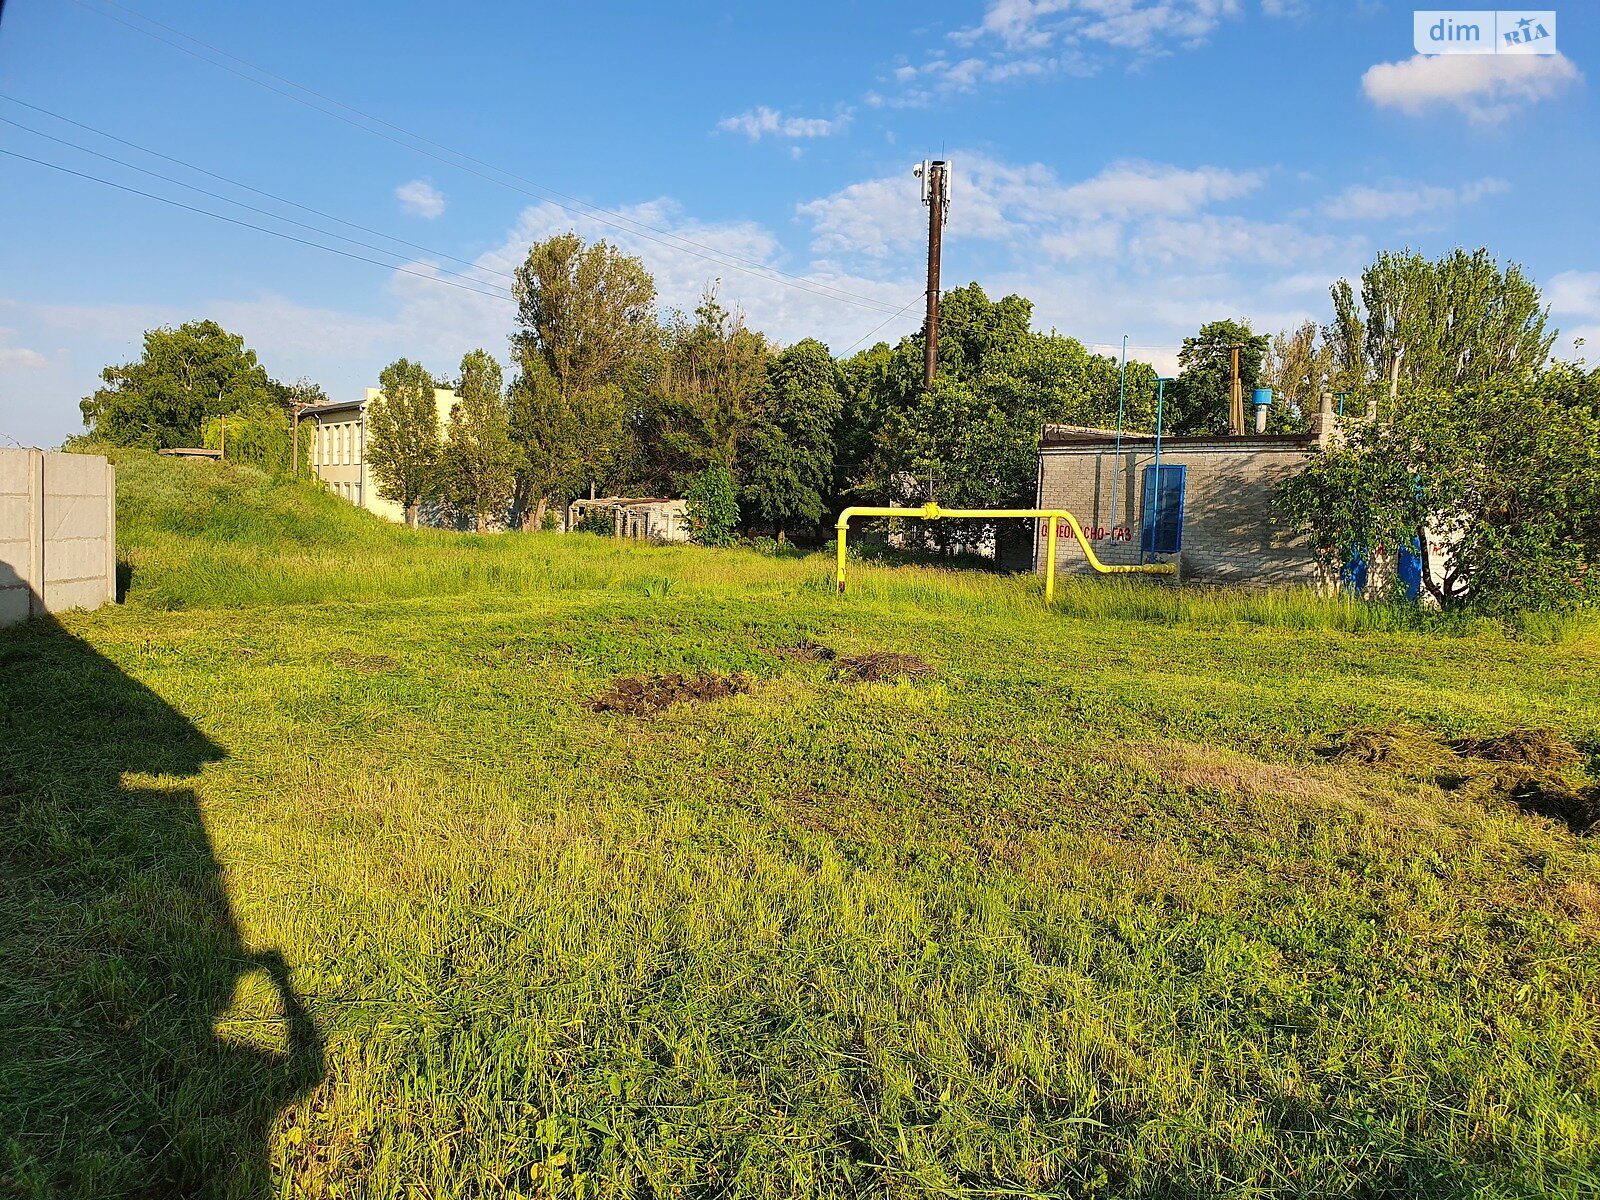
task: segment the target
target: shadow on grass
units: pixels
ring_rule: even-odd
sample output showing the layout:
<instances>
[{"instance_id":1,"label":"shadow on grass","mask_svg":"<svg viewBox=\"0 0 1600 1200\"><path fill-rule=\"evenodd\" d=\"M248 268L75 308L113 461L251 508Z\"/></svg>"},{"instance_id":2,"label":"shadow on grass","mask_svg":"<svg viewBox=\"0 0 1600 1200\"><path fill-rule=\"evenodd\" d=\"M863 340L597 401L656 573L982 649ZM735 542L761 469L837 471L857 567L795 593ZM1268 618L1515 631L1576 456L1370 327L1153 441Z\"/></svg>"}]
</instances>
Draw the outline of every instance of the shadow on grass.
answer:
<instances>
[{"instance_id":1,"label":"shadow on grass","mask_svg":"<svg viewBox=\"0 0 1600 1200\"><path fill-rule=\"evenodd\" d=\"M47 617L0 632L0 1196L263 1197L268 1194L267 1134L284 1107L316 1086L323 1072L322 1038L290 987L286 965L276 952L250 953L241 940L193 791L177 783L223 753L168 704ZM213 1029L242 983L263 983L273 994L278 1017L260 1026L270 1048L224 1040ZM125 784L124 775L159 777Z\"/></svg>"}]
</instances>

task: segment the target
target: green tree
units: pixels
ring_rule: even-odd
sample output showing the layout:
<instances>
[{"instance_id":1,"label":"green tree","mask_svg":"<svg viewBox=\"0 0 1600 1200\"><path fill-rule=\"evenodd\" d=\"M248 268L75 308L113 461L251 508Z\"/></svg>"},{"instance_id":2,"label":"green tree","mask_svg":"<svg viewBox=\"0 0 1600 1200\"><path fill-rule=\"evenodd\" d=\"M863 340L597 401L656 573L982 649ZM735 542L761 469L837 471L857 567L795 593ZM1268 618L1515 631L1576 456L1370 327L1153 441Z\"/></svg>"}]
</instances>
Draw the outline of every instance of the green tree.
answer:
<instances>
[{"instance_id":1,"label":"green tree","mask_svg":"<svg viewBox=\"0 0 1600 1200\"><path fill-rule=\"evenodd\" d=\"M657 382L656 432L669 459L669 472L680 476L705 467L717 466L736 471L739 443L756 416L767 384L771 349L763 335L747 328L741 311L724 309L713 289L707 289L691 321L678 313L667 330L661 372Z\"/></svg>"},{"instance_id":2,"label":"green tree","mask_svg":"<svg viewBox=\"0 0 1600 1200\"><path fill-rule=\"evenodd\" d=\"M691 541L703 546L725 546L732 542L739 519L739 510L733 474L726 466L707 467L689 479L685 494Z\"/></svg>"},{"instance_id":3,"label":"green tree","mask_svg":"<svg viewBox=\"0 0 1600 1200\"><path fill-rule=\"evenodd\" d=\"M1220 320L1204 324L1195 336L1185 339L1179 357L1180 370L1174 385L1167 390L1166 415L1167 432L1182 435L1215 435L1228 433L1232 375L1232 347L1240 346L1240 373L1248 422L1251 391L1259 382L1270 337L1255 334L1248 321Z\"/></svg>"},{"instance_id":4,"label":"green tree","mask_svg":"<svg viewBox=\"0 0 1600 1200\"><path fill-rule=\"evenodd\" d=\"M384 368L380 375L381 394L368 411L366 456L382 496L404 507L407 525L417 527L420 501L437 495L440 437L433 377L420 365L403 358Z\"/></svg>"},{"instance_id":5,"label":"green tree","mask_svg":"<svg viewBox=\"0 0 1600 1200\"><path fill-rule=\"evenodd\" d=\"M1329 353L1329 385L1332 392L1355 394L1364 391L1369 382L1365 349L1365 325L1358 301L1348 280L1340 279L1331 288L1334 311L1334 320L1323 329L1323 337Z\"/></svg>"},{"instance_id":6,"label":"green tree","mask_svg":"<svg viewBox=\"0 0 1600 1200\"><path fill-rule=\"evenodd\" d=\"M1358 553L1415 545L1424 559L1424 584L1438 604L1504 615L1526 610L1561 609L1600 601L1600 414L1570 391L1571 376L1556 372L1534 379L1497 379L1450 391L1403 392L1395 420L1357 426L1346 443L1319 454L1279 490L1278 518L1293 531L1306 534L1323 563L1334 569Z\"/></svg>"},{"instance_id":7,"label":"green tree","mask_svg":"<svg viewBox=\"0 0 1600 1200\"><path fill-rule=\"evenodd\" d=\"M511 437L510 414L502 388L502 371L499 363L486 351L478 348L463 357L456 391L459 398L452 408L444 444L440 453L440 490L445 499L460 511L472 514L476 531L484 532L491 513L509 506L522 453Z\"/></svg>"},{"instance_id":8,"label":"green tree","mask_svg":"<svg viewBox=\"0 0 1600 1200\"><path fill-rule=\"evenodd\" d=\"M539 528L550 500L568 498L591 484L607 484L626 476L637 456L635 414L658 352L660 333L655 316L655 285L642 262L603 241L590 245L570 232L533 245L516 274L514 290L518 305L518 325L511 342L519 370L510 394L513 434L524 452L520 506L535 508L530 527Z\"/></svg>"},{"instance_id":9,"label":"green tree","mask_svg":"<svg viewBox=\"0 0 1600 1200\"><path fill-rule=\"evenodd\" d=\"M923 389L921 335L904 339L897 347L876 346L844 364L848 401L838 437L842 458L851 463L848 492L880 503L919 504L932 497L947 507L1018 507L1034 503L1040 434L1045 423L1112 427L1118 418L1119 366L1115 360L1091 354L1073 338L1030 330L1031 303L1014 295L992 302L977 284L948 293L941 322L940 371L931 390ZM1155 372L1146 364L1128 363L1123 425L1128 431L1152 430L1155 411ZM942 521L921 532L937 546L1026 531L1012 525L991 529Z\"/></svg>"},{"instance_id":10,"label":"green tree","mask_svg":"<svg viewBox=\"0 0 1600 1200\"><path fill-rule=\"evenodd\" d=\"M240 336L228 333L214 321L202 320L145 332L143 356L136 362L103 369L101 376L105 385L80 403L84 421L92 436L115 444L155 449L199 444L204 420L245 410L269 407L279 402L274 383Z\"/></svg>"},{"instance_id":11,"label":"green tree","mask_svg":"<svg viewBox=\"0 0 1600 1200\"><path fill-rule=\"evenodd\" d=\"M1529 379L1546 365L1556 332L1546 328L1548 313L1535 286L1515 263L1501 267L1485 248L1470 252L1459 248L1433 262L1412 251L1384 252L1361 274L1361 303L1357 305L1349 281L1340 280L1333 289L1340 362L1356 363L1353 342L1358 320L1361 325L1360 381L1379 384L1391 412L1404 389L1455 389L1498 379Z\"/></svg>"},{"instance_id":12,"label":"green tree","mask_svg":"<svg viewBox=\"0 0 1600 1200\"><path fill-rule=\"evenodd\" d=\"M1323 388L1332 377L1334 369L1334 349L1315 322L1309 321L1292 330L1285 330L1273 336L1263 362L1259 384L1274 391L1274 407L1269 416L1268 430L1275 432L1303 429L1308 419L1319 410Z\"/></svg>"},{"instance_id":13,"label":"green tree","mask_svg":"<svg viewBox=\"0 0 1600 1200\"><path fill-rule=\"evenodd\" d=\"M292 421L290 413L275 405L256 404L238 410L225 417L208 417L203 423L201 444L208 448L224 451L227 461L250 465L274 475L289 475L293 466L292 443ZM300 462L304 470L308 464L314 431L308 423L300 427Z\"/></svg>"},{"instance_id":14,"label":"green tree","mask_svg":"<svg viewBox=\"0 0 1600 1200\"><path fill-rule=\"evenodd\" d=\"M742 502L747 518L773 528L779 543L785 540L786 530L801 522L814 526L822 520L833 482L835 446L834 432L843 408L842 377L826 346L808 338L783 351L771 360L766 389L758 412L741 438L739 457Z\"/></svg>"}]
</instances>

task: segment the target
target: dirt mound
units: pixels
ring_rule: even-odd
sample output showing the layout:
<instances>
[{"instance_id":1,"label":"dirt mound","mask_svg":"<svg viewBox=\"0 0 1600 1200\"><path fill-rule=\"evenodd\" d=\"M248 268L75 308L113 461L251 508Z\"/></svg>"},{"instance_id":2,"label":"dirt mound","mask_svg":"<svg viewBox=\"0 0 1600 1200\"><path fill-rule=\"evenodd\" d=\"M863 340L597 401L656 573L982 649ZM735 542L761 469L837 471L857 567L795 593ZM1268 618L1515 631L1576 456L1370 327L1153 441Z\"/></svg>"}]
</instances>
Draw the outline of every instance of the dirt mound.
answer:
<instances>
[{"instance_id":1,"label":"dirt mound","mask_svg":"<svg viewBox=\"0 0 1600 1200\"><path fill-rule=\"evenodd\" d=\"M933 667L914 655L885 651L859 656L839 658L834 669L834 677L867 682L879 682L925 676L933 672Z\"/></svg>"},{"instance_id":2,"label":"dirt mound","mask_svg":"<svg viewBox=\"0 0 1600 1200\"><path fill-rule=\"evenodd\" d=\"M650 715L680 703L702 703L749 692L749 682L743 675L725 676L709 673L690 675L670 673L645 677L618 677L608 691L589 703L590 710L596 712L614 712L638 716Z\"/></svg>"},{"instance_id":3,"label":"dirt mound","mask_svg":"<svg viewBox=\"0 0 1600 1200\"><path fill-rule=\"evenodd\" d=\"M834 661L838 654L830 647L806 637L792 646L778 648L776 652L779 656L805 662L813 662Z\"/></svg>"},{"instance_id":4,"label":"dirt mound","mask_svg":"<svg viewBox=\"0 0 1600 1200\"><path fill-rule=\"evenodd\" d=\"M1323 753L1332 760L1382 766L1398 775L1437 786L1484 803L1514 803L1523 812L1564 822L1574 834L1586 834L1600 825L1600 786L1576 787L1563 775L1582 766L1582 755L1564 735L1549 729L1514 729L1497 736L1446 741L1434 735L1407 728L1359 728L1348 733L1342 742Z\"/></svg>"},{"instance_id":5,"label":"dirt mound","mask_svg":"<svg viewBox=\"0 0 1600 1200\"><path fill-rule=\"evenodd\" d=\"M1517 764L1545 770L1564 771L1579 766L1583 758L1571 741L1556 731L1548 729L1513 729L1497 737L1477 739L1460 739L1448 744L1459 755L1493 762Z\"/></svg>"},{"instance_id":6,"label":"dirt mound","mask_svg":"<svg viewBox=\"0 0 1600 1200\"><path fill-rule=\"evenodd\" d=\"M348 669L369 674L392 670L398 665L396 659L388 655L361 655L349 650L339 650L330 655L333 662Z\"/></svg>"}]
</instances>

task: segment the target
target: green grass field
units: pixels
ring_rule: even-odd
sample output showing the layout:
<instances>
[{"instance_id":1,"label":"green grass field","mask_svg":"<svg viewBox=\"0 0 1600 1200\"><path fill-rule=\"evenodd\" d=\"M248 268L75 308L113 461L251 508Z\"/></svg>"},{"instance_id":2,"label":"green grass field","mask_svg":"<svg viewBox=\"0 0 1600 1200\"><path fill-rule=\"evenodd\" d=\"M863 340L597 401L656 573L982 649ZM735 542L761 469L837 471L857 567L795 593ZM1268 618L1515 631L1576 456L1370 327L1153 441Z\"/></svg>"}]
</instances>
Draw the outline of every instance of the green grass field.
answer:
<instances>
[{"instance_id":1,"label":"green grass field","mask_svg":"<svg viewBox=\"0 0 1600 1200\"><path fill-rule=\"evenodd\" d=\"M1581 790L1600 776L1600 631L1568 622L1538 640L1304 596L1242 597L1091 580L1066 584L1057 612L1044 611L1036 580L862 565L839 600L825 559L618 545L585 535L462 536L392 529L326 496L226 467L125 455L119 468L126 605L0 632L0 1194L30 1197L1593 1196L1600 1192L1600 841L1518 808L1504 768L1456 753L1440 740L1551 728L1577 748L1547 771ZM619 675L742 675L744 694L638 717L589 708ZM864 683L793 647L810 640L845 655L900 651L933 668L913 678ZM1327 755L1356 729L1389 754Z\"/></svg>"}]
</instances>

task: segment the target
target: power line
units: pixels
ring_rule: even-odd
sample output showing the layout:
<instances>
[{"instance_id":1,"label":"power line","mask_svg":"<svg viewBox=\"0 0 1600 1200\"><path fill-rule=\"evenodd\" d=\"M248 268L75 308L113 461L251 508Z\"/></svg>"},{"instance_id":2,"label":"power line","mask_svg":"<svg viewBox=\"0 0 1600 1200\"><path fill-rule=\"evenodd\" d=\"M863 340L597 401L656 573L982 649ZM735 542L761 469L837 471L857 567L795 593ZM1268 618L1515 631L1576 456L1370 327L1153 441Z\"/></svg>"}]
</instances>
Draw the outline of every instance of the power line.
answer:
<instances>
[{"instance_id":1,"label":"power line","mask_svg":"<svg viewBox=\"0 0 1600 1200\"><path fill-rule=\"evenodd\" d=\"M220 194L102 153L1 116L0 122L117 165L200 194L291 225L369 250L394 257L402 257L393 251L381 246L351 238ZM510 290L502 285L471 277L460 272L438 268L439 273L489 287L502 288L505 299L512 299Z\"/></svg>"},{"instance_id":2,"label":"power line","mask_svg":"<svg viewBox=\"0 0 1600 1200\"><path fill-rule=\"evenodd\" d=\"M1174 352L1170 346L1141 345L1129 343L1128 348L1134 350L1144 350L1167 354ZM1111 351L1120 351L1122 343L1083 343L1088 349L1095 350L1105 349Z\"/></svg>"},{"instance_id":3,"label":"power line","mask_svg":"<svg viewBox=\"0 0 1600 1200\"><path fill-rule=\"evenodd\" d=\"M111 0L104 2L204 49L323 102L318 104L257 78L85 0L75 0L81 7L274 93L392 143L521 194L546 201L567 212L642 239L766 281L782 283L824 298L889 312L887 303L778 269L754 259L715 248L580 199L474 157L330 97ZM330 105L405 136L409 143L325 106Z\"/></svg>"},{"instance_id":4,"label":"power line","mask_svg":"<svg viewBox=\"0 0 1600 1200\"><path fill-rule=\"evenodd\" d=\"M160 152L8 94L0 93L2 99L90 133L229 185L287 206L384 239L431 256L449 260L476 270L511 276L510 272L494 272L472 261L365 226L236 180L179 158Z\"/></svg>"},{"instance_id":5,"label":"power line","mask_svg":"<svg viewBox=\"0 0 1600 1200\"><path fill-rule=\"evenodd\" d=\"M287 233L201 208L45 160L0 147L0 154L46 167L60 172L238 226L254 230L308 247L463 290L502 302L508 302L505 295L486 291L431 274L385 262L298 237Z\"/></svg>"},{"instance_id":6,"label":"power line","mask_svg":"<svg viewBox=\"0 0 1600 1200\"><path fill-rule=\"evenodd\" d=\"M897 312L889 317L837 354L842 359L857 347L877 333L891 322L917 304L923 302L924 298L921 294L911 300Z\"/></svg>"}]
</instances>

